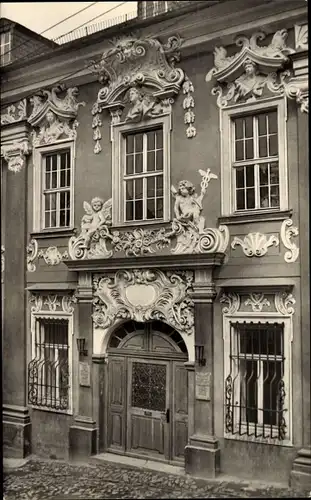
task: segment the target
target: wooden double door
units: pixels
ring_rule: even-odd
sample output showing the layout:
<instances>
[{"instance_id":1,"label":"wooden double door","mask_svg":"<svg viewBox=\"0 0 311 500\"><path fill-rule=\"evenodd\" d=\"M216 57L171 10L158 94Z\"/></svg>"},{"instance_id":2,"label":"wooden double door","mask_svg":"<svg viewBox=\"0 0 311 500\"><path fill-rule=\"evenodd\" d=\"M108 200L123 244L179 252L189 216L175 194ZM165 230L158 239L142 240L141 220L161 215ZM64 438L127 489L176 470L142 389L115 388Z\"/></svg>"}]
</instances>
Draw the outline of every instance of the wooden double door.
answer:
<instances>
[{"instance_id":1,"label":"wooden double door","mask_svg":"<svg viewBox=\"0 0 311 500\"><path fill-rule=\"evenodd\" d=\"M108 450L120 452L129 455L172 462L179 462L184 460L184 451L188 438L188 377L184 364L187 359L184 353L174 341L148 325L142 333L131 335L127 342L122 342L121 348L109 353L108 362L108 393L107 438Z\"/></svg>"}]
</instances>

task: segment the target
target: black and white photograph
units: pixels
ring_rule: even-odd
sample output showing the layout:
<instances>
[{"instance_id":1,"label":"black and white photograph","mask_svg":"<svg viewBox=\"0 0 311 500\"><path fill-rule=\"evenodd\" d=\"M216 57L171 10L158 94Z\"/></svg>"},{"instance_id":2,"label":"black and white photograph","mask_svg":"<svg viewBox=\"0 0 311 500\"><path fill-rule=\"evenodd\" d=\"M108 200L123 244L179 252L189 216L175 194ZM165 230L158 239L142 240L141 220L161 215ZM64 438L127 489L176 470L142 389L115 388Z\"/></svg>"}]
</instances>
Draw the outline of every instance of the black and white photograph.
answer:
<instances>
[{"instance_id":1,"label":"black and white photograph","mask_svg":"<svg viewBox=\"0 0 311 500\"><path fill-rule=\"evenodd\" d=\"M310 243L310 207L308 69L308 2L304 0L200 0L164 1L143 0L115 2L2 2L0 7L1 65L1 265L2 420L3 500L47 500L217 498L311 498Z\"/></svg>"}]
</instances>

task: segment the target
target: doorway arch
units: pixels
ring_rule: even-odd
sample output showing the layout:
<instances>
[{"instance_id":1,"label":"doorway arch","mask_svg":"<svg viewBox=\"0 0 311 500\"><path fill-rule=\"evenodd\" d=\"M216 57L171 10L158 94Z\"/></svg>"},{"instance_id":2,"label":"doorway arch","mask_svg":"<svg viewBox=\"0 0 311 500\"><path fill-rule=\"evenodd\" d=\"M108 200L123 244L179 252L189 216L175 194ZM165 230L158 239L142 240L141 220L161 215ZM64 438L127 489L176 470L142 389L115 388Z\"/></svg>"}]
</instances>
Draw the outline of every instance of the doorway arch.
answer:
<instances>
[{"instance_id":1,"label":"doorway arch","mask_svg":"<svg viewBox=\"0 0 311 500\"><path fill-rule=\"evenodd\" d=\"M141 323L134 321L128 321L117 327L110 337L108 343L107 406L107 449L114 452L175 463L184 461L184 449L188 440L188 376L185 364L188 360L187 347L182 337L174 328L160 321Z\"/></svg>"}]
</instances>

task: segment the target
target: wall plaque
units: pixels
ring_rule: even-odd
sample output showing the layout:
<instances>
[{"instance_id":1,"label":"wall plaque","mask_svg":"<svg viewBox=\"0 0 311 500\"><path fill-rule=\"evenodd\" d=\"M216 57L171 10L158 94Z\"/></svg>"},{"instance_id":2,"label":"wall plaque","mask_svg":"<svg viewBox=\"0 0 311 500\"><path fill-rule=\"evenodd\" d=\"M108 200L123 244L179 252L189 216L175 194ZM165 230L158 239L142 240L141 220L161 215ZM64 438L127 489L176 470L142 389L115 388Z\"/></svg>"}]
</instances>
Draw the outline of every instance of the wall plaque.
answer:
<instances>
[{"instance_id":1,"label":"wall plaque","mask_svg":"<svg viewBox=\"0 0 311 500\"><path fill-rule=\"evenodd\" d=\"M80 386L83 386L90 387L90 367L89 363L85 362L79 362L79 382Z\"/></svg>"},{"instance_id":2,"label":"wall plaque","mask_svg":"<svg viewBox=\"0 0 311 500\"><path fill-rule=\"evenodd\" d=\"M207 372L202 372L196 371L196 399L210 401L211 397L210 395L211 379L211 373Z\"/></svg>"}]
</instances>

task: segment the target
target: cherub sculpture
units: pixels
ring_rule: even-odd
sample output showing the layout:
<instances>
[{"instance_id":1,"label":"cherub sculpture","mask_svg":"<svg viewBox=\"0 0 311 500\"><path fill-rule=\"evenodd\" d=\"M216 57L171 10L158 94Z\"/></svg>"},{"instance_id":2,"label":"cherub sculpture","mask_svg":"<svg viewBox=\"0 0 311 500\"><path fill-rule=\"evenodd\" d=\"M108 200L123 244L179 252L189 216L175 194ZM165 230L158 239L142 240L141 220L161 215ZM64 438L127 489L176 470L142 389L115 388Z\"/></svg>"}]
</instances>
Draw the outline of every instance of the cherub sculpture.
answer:
<instances>
[{"instance_id":1,"label":"cherub sculpture","mask_svg":"<svg viewBox=\"0 0 311 500\"><path fill-rule=\"evenodd\" d=\"M214 174L210 173L210 169L206 170L208 171L198 170L202 177L201 186L201 191L200 195L196 194L194 185L189 181L185 180L179 181L178 190L172 185L171 190L175 197L174 213L176 218L180 223L193 229L200 234L204 232L205 219L201 214L203 208L202 203L210 179L218 177Z\"/></svg>"},{"instance_id":2,"label":"cherub sculpture","mask_svg":"<svg viewBox=\"0 0 311 500\"><path fill-rule=\"evenodd\" d=\"M86 213L82 218L81 223L81 233L80 237L84 238L84 247L88 249L90 248L91 240L93 236L97 230L104 226L111 225L111 214L112 200L110 199L104 203L101 198L96 197L91 200L91 206L88 202L84 202L84 209Z\"/></svg>"}]
</instances>

